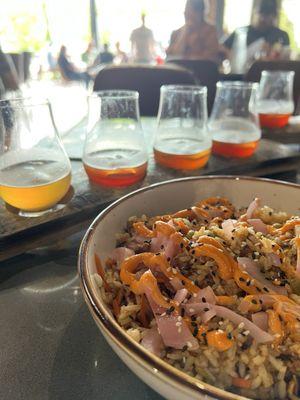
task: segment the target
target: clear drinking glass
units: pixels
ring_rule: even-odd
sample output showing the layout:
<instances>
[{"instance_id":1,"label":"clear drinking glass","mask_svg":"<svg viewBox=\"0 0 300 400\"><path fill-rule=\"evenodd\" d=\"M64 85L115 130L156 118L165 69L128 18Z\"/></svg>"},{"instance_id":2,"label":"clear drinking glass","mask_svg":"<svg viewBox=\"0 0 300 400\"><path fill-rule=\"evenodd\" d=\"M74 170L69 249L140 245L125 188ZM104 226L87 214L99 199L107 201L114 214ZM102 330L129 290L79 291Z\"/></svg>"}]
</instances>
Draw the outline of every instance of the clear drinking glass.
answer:
<instances>
[{"instance_id":1,"label":"clear drinking glass","mask_svg":"<svg viewBox=\"0 0 300 400\"><path fill-rule=\"evenodd\" d=\"M256 104L256 109L259 116L261 126L268 128L281 128L287 125L290 115L294 112L293 89L294 78L295 74L294 71L263 71L260 82L259 87Z\"/></svg>"},{"instance_id":2,"label":"clear drinking glass","mask_svg":"<svg viewBox=\"0 0 300 400\"><path fill-rule=\"evenodd\" d=\"M237 157L239 158L251 156L255 151L261 137L261 132L259 127L257 114L255 113L254 106L257 87L256 83L237 82L218 82L216 96L209 123L209 128L212 134L213 140L213 153L227 157Z\"/></svg>"},{"instance_id":3,"label":"clear drinking glass","mask_svg":"<svg viewBox=\"0 0 300 400\"><path fill-rule=\"evenodd\" d=\"M11 100L0 100L0 197L8 204L20 210L19 214L23 216L38 216L55 209L58 202L65 196L69 189L71 178L71 165L59 139L53 119L49 101L30 98L22 98Z\"/></svg>"},{"instance_id":4,"label":"clear drinking glass","mask_svg":"<svg viewBox=\"0 0 300 400\"><path fill-rule=\"evenodd\" d=\"M199 86L186 86L166 85L161 87L160 102L157 127L154 143L154 152L155 160L160 164L169 168L190 170L203 167L208 161L211 151L211 139L207 127L207 88Z\"/></svg>"},{"instance_id":5,"label":"clear drinking glass","mask_svg":"<svg viewBox=\"0 0 300 400\"><path fill-rule=\"evenodd\" d=\"M138 101L139 94L134 91L123 91L101 91L96 93L89 97L89 110L87 134L84 149L83 161L86 172L92 182L108 186L119 187L131 185L143 179L146 174L147 168L147 152L140 120Z\"/></svg>"}]
</instances>

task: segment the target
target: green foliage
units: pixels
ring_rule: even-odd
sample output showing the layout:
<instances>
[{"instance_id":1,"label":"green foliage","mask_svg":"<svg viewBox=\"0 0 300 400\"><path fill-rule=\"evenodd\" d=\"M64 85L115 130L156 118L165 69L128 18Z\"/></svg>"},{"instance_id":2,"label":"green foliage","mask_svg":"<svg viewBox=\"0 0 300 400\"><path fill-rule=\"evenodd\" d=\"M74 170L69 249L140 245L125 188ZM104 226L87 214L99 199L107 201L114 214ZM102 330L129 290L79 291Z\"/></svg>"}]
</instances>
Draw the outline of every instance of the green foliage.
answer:
<instances>
[{"instance_id":1,"label":"green foliage","mask_svg":"<svg viewBox=\"0 0 300 400\"><path fill-rule=\"evenodd\" d=\"M279 24L280 28L288 33L290 40L290 45L291 49L299 51L300 49L295 39L294 26L294 24L290 20L287 15L283 8L281 8L279 19Z\"/></svg>"},{"instance_id":2,"label":"green foliage","mask_svg":"<svg viewBox=\"0 0 300 400\"><path fill-rule=\"evenodd\" d=\"M42 26L39 20L37 15L33 15L26 13L20 13L14 15L10 17L9 26L5 30L8 32L5 32L7 37L9 37L11 46L16 52L28 51L33 52L38 52L46 43L47 37L47 33L44 26Z\"/></svg>"}]
</instances>

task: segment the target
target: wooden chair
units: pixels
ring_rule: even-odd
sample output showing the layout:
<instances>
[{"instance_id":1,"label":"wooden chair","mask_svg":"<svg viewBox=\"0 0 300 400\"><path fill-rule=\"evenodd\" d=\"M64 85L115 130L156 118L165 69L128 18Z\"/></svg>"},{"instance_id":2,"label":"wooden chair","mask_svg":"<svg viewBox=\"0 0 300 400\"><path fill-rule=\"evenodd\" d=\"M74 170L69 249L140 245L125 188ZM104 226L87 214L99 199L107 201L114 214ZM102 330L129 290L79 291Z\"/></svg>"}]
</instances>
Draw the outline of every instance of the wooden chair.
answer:
<instances>
[{"instance_id":1,"label":"wooden chair","mask_svg":"<svg viewBox=\"0 0 300 400\"><path fill-rule=\"evenodd\" d=\"M160 94L160 86L167 84L182 84L195 85L196 81L191 72L183 68L176 66L157 66L133 64L127 65L106 66L101 69L96 76L93 91L108 90L135 90L139 92L140 113L144 116L156 116L158 111Z\"/></svg>"},{"instance_id":2,"label":"wooden chair","mask_svg":"<svg viewBox=\"0 0 300 400\"><path fill-rule=\"evenodd\" d=\"M288 71L295 71L294 88L294 96L295 108L300 100L300 61L290 61L280 60L278 61L258 61L253 64L248 71L245 76L245 81L256 82L260 81L262 71L266 70L277 71L275 70Z\"/></svg>"},{"instance_id":3,"label":"wooden chair","mask_svg":"<svg viewBox=\"0 0 300 400\"><path fill-rule=\"evenodd\" d=\"M216 91L216 84L220 79L220 77L217 64L211 61L207 60L191 60L177 59L179 60L174 59L169 61L169 63L175 64L185 68L191 71L196 79L198 84L201 85L206 86L208 90L208 109L209 113L211 112L213 105L215 97Z\"/></svg>"}]
</instances>

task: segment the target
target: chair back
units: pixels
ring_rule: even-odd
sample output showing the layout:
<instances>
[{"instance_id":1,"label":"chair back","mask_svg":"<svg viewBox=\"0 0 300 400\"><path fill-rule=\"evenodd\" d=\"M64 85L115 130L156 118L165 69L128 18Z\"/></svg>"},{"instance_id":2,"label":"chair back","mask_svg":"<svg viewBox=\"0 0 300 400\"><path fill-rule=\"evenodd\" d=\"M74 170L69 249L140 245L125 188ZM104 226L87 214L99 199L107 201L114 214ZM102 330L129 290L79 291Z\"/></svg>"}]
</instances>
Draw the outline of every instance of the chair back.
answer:
<instances>
[{"instance_id":1,"label":"chair back","mask_svg":"<svg viewBox=\"0 0 300 400\"><path fill-rule=\"evenodd\" d=\"M208 60L193 60L175 59L168 62L174 64L175 64L183 67L191 71L196 79L198 84L201 85L206 86L208 90L208 112L210 113L212 109L215 97L216 91L216 84L220 79L220 77L217 64L212 61Z\"/></svg>"},{"instance_id":2,"label":"chair back","mask_svg":"<svg viewBox=\"0 0 300 400\"><path fill-rule=\"evenodd\" d=\"M133 64L127 65L108 66L104 66L98 73L95 79L93 91L108 90L134 90L139 92L139 102L141 115L146 116L156 116L158 111L160 94L160 86L168 84L180 84L195 85L196 81L191 72L183 68L176 66L153 66Z\"/></svg>"},{"instance_id":3,"label":"chair back","mask_svg":"<svg viewBox=\"0 0 300 400\"><path fill-rule=\"evenodd\" d=\"M278 61L258 61L253 64L248 71L245 76L245 81L256 82L260 81L262 71L266 70L277 71L275 70L288 71L295 71L294 88L294 97L295 109L300 101L300 61L290 61L280 60Z\"/></svg>"}]
</instances>

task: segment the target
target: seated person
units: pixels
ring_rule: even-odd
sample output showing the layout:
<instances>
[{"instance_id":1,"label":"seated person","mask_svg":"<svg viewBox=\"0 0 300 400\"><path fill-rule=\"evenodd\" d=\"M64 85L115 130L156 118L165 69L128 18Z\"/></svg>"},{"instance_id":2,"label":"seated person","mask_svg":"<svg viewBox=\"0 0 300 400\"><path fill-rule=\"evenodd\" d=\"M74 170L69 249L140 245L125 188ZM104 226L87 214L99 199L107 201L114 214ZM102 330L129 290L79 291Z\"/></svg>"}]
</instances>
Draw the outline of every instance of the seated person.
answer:
<instances>
[{"instance_id":1,"label":"seated person","mask_svg":"<svg viewBox=\"0 0 300 400\"><path fill-rule=\"evenodd\" d=\"M258 45L257 52L262 55L258 58L257 55L253 54L253 59L262 59L269 60L277 58L283 58L287 55L286 50L290 43L288 34L284 31L275 26L276 25L278 14L277 2L274 0L261 0L260 5L256 8L252 24L244 28L246 31L246 44L248 48L248 52L252 45L253 49L256 42ZM230 54L236 41L240 28L234 32L223 42L224 52L230 59ZM282 53L282 57L277 53L281 51Z\"/></svg>"},{"instance_id":2,"label":"seated person","mask_svg":"<svg viewBox=\"0 0 300 400\"><path fill-rule=\"evenodd\" d=\"M67 51L66 46L62 45L60 50L58 58L58 65L64 78L71 81L84 81L87 86L91 78L87 72L81 72L75 67L73 63L69 61L69 57L67 55Z\"/></svg>"},{"instance_id":3,"label":"seated person","mask_svg":"<svg viewBox=\"0 0 300 400\"><path fill-rule=\"evenodd\" d=\"M96 66L100 64L109 64L113 63L114 57L114 55L110 52L108 43L105 43L103 46L103 51L100 52L95 59L94 64L92 65Z\"/></svg>"},{"instance_id":4,"label":"seated person","mask_svg":"<svg viewBox=\"0 0 300 400\"><path fill-rule=\"evenodd\" d=\"M218 61L218 57L219 45L217 37L217 33L215 27L209 24L205 20L205 0L187 0L184 14L185 18L185 25L172 33L169 46L166 51L168 59L197 59Z\"/></svg>"}]
</instances>

